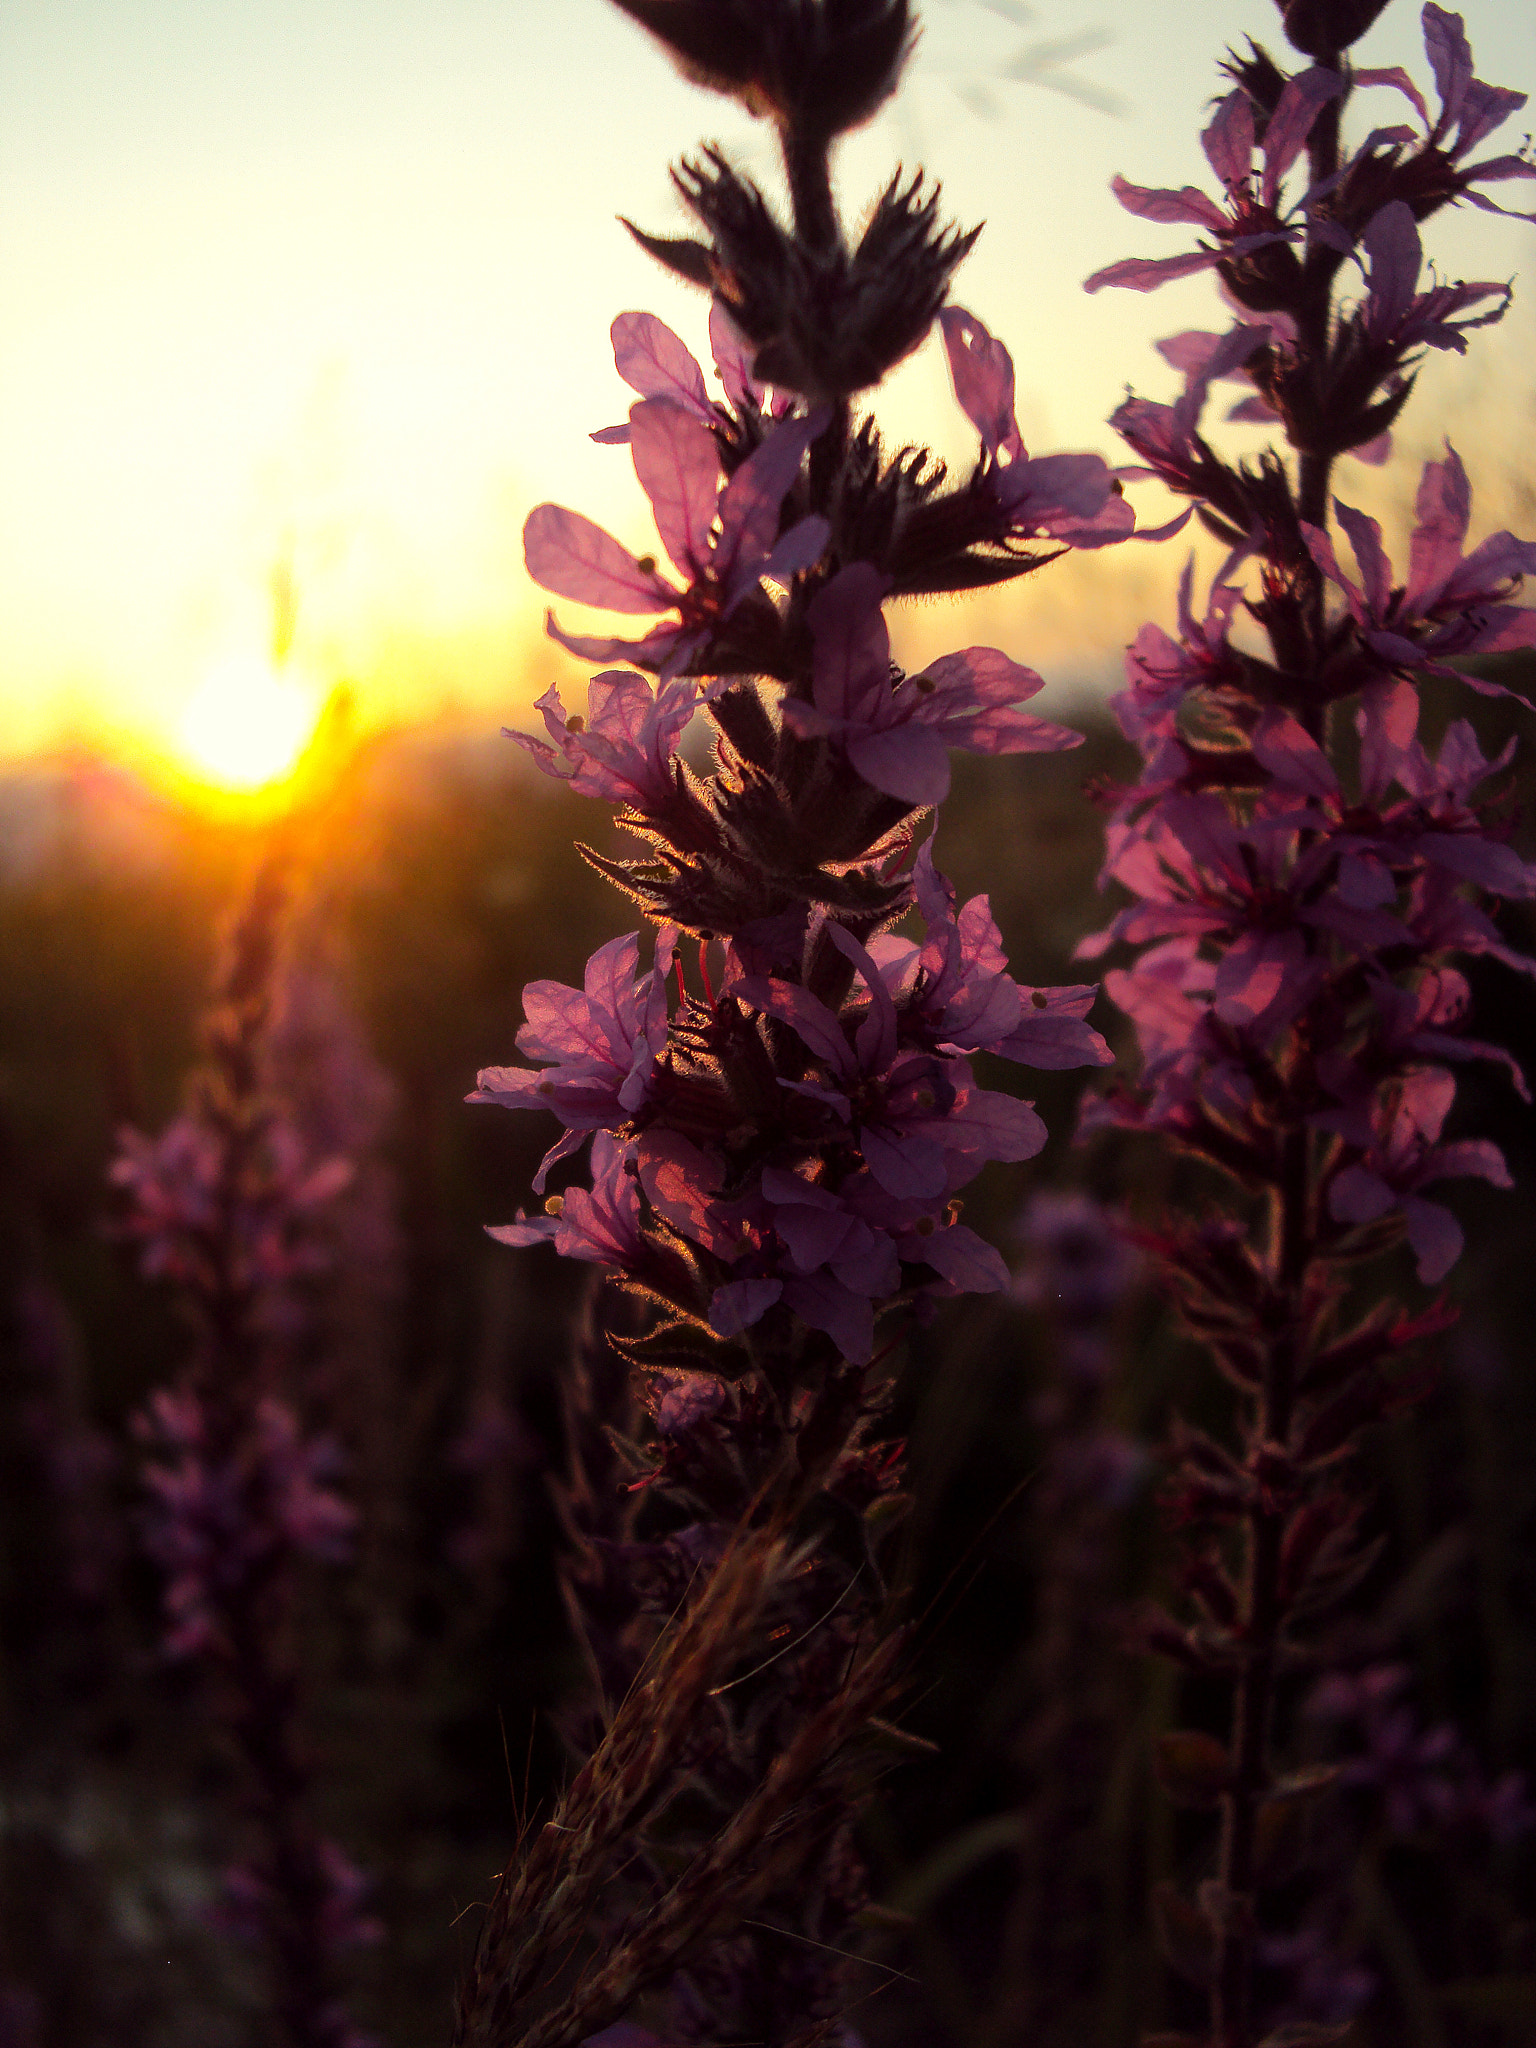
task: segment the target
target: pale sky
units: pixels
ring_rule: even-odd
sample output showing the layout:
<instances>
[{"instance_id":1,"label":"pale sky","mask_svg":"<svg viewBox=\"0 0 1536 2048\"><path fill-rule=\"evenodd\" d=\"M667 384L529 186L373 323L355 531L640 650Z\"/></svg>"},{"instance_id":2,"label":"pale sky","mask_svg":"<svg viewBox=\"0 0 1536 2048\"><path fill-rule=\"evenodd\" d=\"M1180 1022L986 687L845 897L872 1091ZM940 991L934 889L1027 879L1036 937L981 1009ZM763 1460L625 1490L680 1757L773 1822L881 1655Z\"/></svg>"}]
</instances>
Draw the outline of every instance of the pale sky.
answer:
<instances>
[{"instance_id":1,"label":"pale sky","mask_svg":"<svg viewBox=\"0 0 1536 2048\"><path fill-rule=\"evenodd\" d=\"M583 508L638 545L648 532L626 452L584 438L625 411L606 336L614 312L647 306L702 346L705 305L636 250L613 217L621 211L664 233L681 227L665 167L703 136L771 180L766 134L727 103L683 85L647 37L600 0L6 0L0 11L0 755L93 729L152 737L171 730L212 666L262 646L274 564L290 563L300 600L293 660L325 684L347 676L375 715L418 717L452 704L494 726L520 714L553 665L534 645L542 602L521 568L520 525L546 496ZM1204 278L1143 295L1080 292L1082 277L1119 255L1173 253L1183 234L1124 215L1107 188L1117 168L1144 185L1209 181L1197 140L1222 47L1251 31L1284 52L1269 1L1042 0L1037 9L930 0L921 48L900 99L842 152L839 190L857 216L900 158L936 172L956 218L988 226L955 292L1015 353L1023 431L1032 448L1120 447L1102 423L1128 384L1167 398L1174 383L1152 340L1224 316ZM1140 547L1016 588L973 615L931 607L908 633L925 654L984 635L1068 684L1107 674L1141 615L1168 615L1178 556ZM1436 359L1396 472L1360 482L1381 503L1402 501L1448 407L1488 519L1503 524L1520 495L1517 449L1532 446L1533 319L1517 277L1517 311L1465 366ZM1536 230L1467 210L1431 223L1426 242L1450 277L1532 274ZM963 462L974 446L932 347L906 367L882 412L898 438L929 438ZM1482 77L1536 90L1536 13L1525 0L1482 0L1466 17ZM1361 48L1362 62L1405 63L1428 90L1416 9L1397 0ZM1021 51L1047 67L1066 91L1004 75ZM1375 95L1381 121L1399 118L1395 97ZM1517 147L1528 112L1497 138Z\"/></svg>"}]
</instances>

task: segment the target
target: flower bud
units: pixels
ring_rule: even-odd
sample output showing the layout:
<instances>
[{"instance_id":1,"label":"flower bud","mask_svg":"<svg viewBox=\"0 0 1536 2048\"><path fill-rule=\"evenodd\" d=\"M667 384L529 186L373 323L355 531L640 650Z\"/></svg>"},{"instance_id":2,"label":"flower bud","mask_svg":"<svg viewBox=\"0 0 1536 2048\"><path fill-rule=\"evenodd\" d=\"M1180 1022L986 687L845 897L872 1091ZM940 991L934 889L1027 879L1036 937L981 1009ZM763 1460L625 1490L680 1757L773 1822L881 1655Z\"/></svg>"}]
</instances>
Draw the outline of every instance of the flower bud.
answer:
<instances>
[{"instance_id":1,"label":"flower bud","mask_svg":"<svg viewBox=\"0 0 1536 2048\"><path fill-rule=\"evenodd\" d=\"M908 0L615 0L622 9L661 41L686 77L708 88L736 95L755 115L770 117L784 130L826 140L869 119L894 89L913 39Z\"/></svg>"},{"instance_id":2,"label":"flower bud","mask_svg":"<svg viewBox=\"0 0 1536 2048\"><path fill-rule=\"evenodd\" d=\"M904 182L900 171L881 194L856 249L812 255L777 221L756 185L733 170L718 150L708 147L673 173L680 195L708 233L709 243L662 240L627 224L641 245L675 272L711 288L753 350L752 369L759 379L819 401L870 388L922 342L947 292L953 273L973 245L980 230L961 231L940 221L937 188L924 189L921 173Z\"/></svg>"},{"instance_id":3,"label":"flower bud","mask_svg":"<svg viewBox=\"0 0 1536 2048\"><path fill-rule=\"evenodd\" d=\"M1366 32L1384 8L1387 0L1277 0L1287 38L1295 49L1321 63L1330 64Z\"/></svg>"}]
</instances>

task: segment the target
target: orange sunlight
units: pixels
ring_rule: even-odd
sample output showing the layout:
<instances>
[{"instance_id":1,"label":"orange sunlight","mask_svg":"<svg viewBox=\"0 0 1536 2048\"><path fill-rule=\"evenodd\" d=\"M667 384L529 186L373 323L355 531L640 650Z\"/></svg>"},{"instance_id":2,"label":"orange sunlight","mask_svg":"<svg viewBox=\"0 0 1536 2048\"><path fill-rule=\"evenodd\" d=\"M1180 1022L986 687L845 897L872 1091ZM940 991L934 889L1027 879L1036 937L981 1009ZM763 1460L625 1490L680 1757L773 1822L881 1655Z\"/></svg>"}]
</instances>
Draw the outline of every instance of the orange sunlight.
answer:
<instances>
[{"instance_id":1,"label":"orange sunlight","mask_svg":"<svg viewBox=\"0 0 1536 2048\"><path fill-rule=\"evenodd\" d=\"M277 666L260 654L229 655L212 666L187 703L176 731L176 747L187 770L197 779L224 793L246 794L266 789L291 774L313 737L322 706L321 692L302 675Z\"/></svg>"}]
</instances>

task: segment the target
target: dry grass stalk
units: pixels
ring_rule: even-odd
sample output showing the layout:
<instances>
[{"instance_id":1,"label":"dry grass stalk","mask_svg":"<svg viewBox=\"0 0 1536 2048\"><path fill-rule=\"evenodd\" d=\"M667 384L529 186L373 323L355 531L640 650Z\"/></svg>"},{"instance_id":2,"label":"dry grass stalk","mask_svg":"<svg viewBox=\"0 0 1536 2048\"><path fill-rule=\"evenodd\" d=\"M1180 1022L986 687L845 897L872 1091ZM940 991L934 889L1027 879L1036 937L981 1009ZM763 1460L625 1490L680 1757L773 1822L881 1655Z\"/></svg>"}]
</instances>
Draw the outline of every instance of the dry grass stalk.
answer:
<instances>
[{"instance_id":1,"label":"dry grass stalk","mask_svg":"<svg viewBox=\"0 0 1536 2048\"><path fill-rule=\"evenodd\" d=\"M667 1979L699 1943L733 1933L750 1911L805 1864L809 1836L819 1836L828 1796L848 1769L847 1745L893 1697L893 1669L905 1638L893 1633L856 1664L838 1693L804 1723L739 1811L625 1937L582 1977L570 1997L520 2034L506 2036L506 2048L576 2048L584 2038L622 2016L641 1992Z\"/></svg>"},{"instance_id":2,"label":"dry grass stalk","mask_svg":"<svg viewBox=\"0 0 1536 2048\"><path fill-rule=\"evenodd\" d=\"M461 1992L454 2048L486 2048L513 2039L516 2009L535 1987L550 1957L562 1953L580 1937L615 1850L623 1844L663 1785L682 1739L708 1695L752 1648L760 1616L796 1560L776 1521L745 1533L715 1565L698 1596L655 1646L595 1752L563 1793L551 1818L535 1833L519 1868L504 1872L490 1904L468 1981Z\"/></svg>"}]
</instances>

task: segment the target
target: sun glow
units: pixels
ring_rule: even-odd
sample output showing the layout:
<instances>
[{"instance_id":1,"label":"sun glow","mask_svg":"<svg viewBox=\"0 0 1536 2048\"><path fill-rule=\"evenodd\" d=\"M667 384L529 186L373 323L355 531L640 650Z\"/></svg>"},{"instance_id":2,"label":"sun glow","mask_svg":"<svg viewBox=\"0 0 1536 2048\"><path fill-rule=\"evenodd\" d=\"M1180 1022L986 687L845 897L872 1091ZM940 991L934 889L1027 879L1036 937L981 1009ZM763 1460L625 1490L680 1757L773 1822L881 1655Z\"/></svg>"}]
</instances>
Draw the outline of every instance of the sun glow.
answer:
<instances>
[{"instance_id":1,"label":"sun glow","mask_svg":"<svg viewBox=\"0 0 1536 2048\"><path fill-rule=\"evenodd\" d=\"M321 708L320 693L306 679L253 653L227 657L211 667L187 703L177 730L178 751L194 774L226 792L249 793L264 789L290 775L313 736Z\"/></svg>"}]
</instances>

